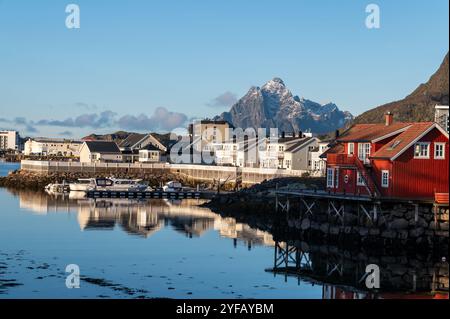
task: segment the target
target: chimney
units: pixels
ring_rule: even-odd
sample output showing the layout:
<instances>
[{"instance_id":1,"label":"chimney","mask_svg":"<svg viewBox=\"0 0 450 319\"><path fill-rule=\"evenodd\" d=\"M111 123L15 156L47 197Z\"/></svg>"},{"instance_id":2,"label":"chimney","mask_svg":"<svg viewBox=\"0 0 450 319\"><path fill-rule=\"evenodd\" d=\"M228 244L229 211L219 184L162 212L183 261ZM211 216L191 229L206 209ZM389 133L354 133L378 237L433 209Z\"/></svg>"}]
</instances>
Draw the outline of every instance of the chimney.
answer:
<instances>
[{"instance_id":1,"label":"chimney","mask_svg":"<svg viewBox=\"0 0 450 319\"><path fill-rule=\"evenodd\" d=\"M385 124L386 126L390 126L393 122L393 114L391 112L387 112L385 115Z\"/></svg>"},{"instance_id":2,"label":"chimney","mask_svg":"<svg viewBox=\"0 0 450 319\"><path fill-rule=\"evenodd\" d=\"M280 137L285 138L285 132L283 130L282 135L282 136Z\"/></svg>"},{"instance_id":3,"label":"chimney","mask_svg":"<svg viewBox=\"0 0 450 319\"><path fill-rule=\"evenodd\" d=\"M336 129L335 134L335 139L337 140L338 139L340 134L338 129L337 131Z\"/></svg>"},{"instance_id":4,"label":"chimney","mask_svg":"<svg viewBox=\"0 0 450 319\"><path fill-rule=\"evenodd\" d=\"M299 131L298 136L300 138L304 137L303 136L303 132L301 131Z\"/></svg>"}]
</instances>

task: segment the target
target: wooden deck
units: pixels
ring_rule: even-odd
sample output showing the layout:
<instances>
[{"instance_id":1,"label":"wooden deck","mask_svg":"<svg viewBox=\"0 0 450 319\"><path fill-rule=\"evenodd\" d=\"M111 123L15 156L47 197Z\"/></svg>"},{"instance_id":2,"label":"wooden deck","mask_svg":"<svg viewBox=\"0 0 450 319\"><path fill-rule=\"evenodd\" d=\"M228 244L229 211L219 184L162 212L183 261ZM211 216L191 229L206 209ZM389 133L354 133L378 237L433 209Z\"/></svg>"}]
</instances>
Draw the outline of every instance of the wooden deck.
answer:
<instances>
[{"instance_id":1,"label":"wooden deck","mask_svg":"<svg viewBox=\"0 0 450 319\"><path fill-rule=\"evenodd\" d=\"M296 190L291 190L287 191L283 190L277 190L274 194L287 197L312 198L321 199L342 200L359 202L386 203L396 203L419 204L435 204L435 198L406 198L384 197L372 197L365 195L359 195L334 193L325 191Z\"/></svg>"}]
</instances>

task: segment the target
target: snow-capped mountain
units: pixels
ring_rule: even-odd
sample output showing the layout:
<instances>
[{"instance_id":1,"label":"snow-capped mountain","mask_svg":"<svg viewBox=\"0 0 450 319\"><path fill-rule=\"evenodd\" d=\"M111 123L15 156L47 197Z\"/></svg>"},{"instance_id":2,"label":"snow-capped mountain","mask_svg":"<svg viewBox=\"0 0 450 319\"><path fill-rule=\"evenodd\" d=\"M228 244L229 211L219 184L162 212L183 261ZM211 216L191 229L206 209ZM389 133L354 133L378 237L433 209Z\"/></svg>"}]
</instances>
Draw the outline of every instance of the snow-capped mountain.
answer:
<instances>
[{"instance_id":1,"label":"snow-capped mountain","mask_svg":"<svg viewBox=\"0 0 450 319\"><path fill-rule=\"evenodd\" d=\"M344 126L347 122L352 120L353 116L348 112L340 111L338 107L333 103L321 104L293 95L286 87L283 81L279 78L274 78L261 87L252 87L245 96L232 106L230 112L225 112L215 118L225 120L231 123L233 126L245 129L250 127L255 128L273 128L277 127L280 131L290 132L297 131L309 131L320 134L327 133Z\"/></svg>"}]
</instances>

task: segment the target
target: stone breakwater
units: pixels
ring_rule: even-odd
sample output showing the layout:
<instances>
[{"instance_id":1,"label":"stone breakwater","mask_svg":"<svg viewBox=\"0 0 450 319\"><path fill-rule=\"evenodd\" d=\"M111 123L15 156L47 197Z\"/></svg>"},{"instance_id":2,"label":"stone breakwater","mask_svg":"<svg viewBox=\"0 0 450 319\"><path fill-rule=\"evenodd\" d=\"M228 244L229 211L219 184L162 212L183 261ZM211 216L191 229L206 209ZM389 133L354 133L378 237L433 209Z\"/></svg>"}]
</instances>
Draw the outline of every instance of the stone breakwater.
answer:
<instances>
[{"instance_id":1,"label":"stone breakwater","mask_svg":"<svg viewBox=\"0 0 450 319\"><path fill-rule=\"evenodd\" d=\"M261 220L267 225L265 230L276 232L276 226L282 230L278 233L291 234L291 238L323 243L337 242L346 245L381 247L385 245L396 246L402 249L407 246L414 249L421 248L428 249L432 247L448 247L449 237L449 207L441 210L439 214L435 215L431 204L422 204L417 207L407 203L381 203L377 221L370 220L357 204L350 202L345 204L345 213L343 219L328 214L328 199L317 199L313 214L307 214L304 206L300 201L291 199L289 213L275 210L275 198L274 187L262 184L240 192L218 196L210 202L204 205L216 212L239 218L243 221L261 228ZM286 189L290 185L278 185L280 189Z\"/></svg>"},{"instance_id":2,"label":"stone breakwater","mask_svg":"<svg viewBox=\"0 0 450 319\"><path fill-rule=\"evenodd\" d=\"M73 182L80 178L92 178L93 174L88 172L84 173L60 172L56 173L40 174L18 170L20 171L11 172L7 177L0 177L0 187L4 187L16 189L43 190L45 186L51 183ZM193 181L177 174L167 173L146 173L144 174L135 172L137 173L115 173L113 177L120 178L141 179L150 186L157 187L161 186L161 184L171 180L177 180L181 182L186 186L196 186ZM97 173L94 177L111 177L112 174L104 173ZM208 187L210 185L205 184L204 187Z\"/></svg>"}]
</instances>

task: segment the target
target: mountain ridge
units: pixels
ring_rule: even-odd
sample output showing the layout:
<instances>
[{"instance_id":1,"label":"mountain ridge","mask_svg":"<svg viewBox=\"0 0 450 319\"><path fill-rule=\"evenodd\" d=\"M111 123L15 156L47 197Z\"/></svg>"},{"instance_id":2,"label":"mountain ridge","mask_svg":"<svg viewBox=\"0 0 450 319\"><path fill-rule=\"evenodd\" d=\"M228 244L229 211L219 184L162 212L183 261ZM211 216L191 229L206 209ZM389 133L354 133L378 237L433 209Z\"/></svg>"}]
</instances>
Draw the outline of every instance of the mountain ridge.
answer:
<instances>
[{"instance_id":1,"label":"mountain ridge","mask_svg":"<svg viewBox=\"0 0 450 319\"><path fill-rule=\"evenodd\" d=\"M321 104L292 94L281 78L276 77L267 82L261 87L255 86L251 87L247 93L232 106L229 112L225 112L213 119L218 120L226 120L235 127L245 128L277 128L281 131L310 131L314 133L325 133L343 126L354 118L351 113L341 111L337 105L333 103Z\"/></svg>"}]
</instances>

